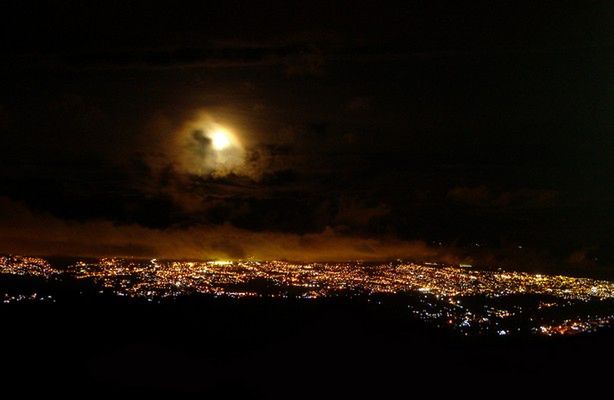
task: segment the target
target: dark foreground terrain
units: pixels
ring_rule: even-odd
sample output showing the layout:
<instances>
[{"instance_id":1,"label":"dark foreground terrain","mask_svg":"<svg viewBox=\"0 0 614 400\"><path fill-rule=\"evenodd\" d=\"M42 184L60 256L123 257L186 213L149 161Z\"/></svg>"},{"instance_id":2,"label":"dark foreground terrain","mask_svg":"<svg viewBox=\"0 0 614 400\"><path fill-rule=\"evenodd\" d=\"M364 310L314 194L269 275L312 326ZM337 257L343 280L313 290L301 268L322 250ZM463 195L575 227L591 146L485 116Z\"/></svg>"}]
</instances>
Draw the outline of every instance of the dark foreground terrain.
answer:
<instances>
[{"instance_id":1,"label":"dark foreground terrain","mask_svg":"<svg viewBox=\"0 0 614 400\"><path fill-rule=\"evenodd\" d=\"M464 337L452 332L429 328L397 308L357 301L324 300L320 301L204 298L182 299L156 304L124 299L80 296L78 301L43 304L9 304L0 306L2 355L1 370L2 391L49 396L59 394L91 398L115 398L119 395L143 396L161 395L165 398L389 398L418 398L439 394L491 398L513 394L522 395L574 393L586 395L608 389L614 361L614 337L611 330L568 338L546 337Z\"/></svg>"}]
</instances>

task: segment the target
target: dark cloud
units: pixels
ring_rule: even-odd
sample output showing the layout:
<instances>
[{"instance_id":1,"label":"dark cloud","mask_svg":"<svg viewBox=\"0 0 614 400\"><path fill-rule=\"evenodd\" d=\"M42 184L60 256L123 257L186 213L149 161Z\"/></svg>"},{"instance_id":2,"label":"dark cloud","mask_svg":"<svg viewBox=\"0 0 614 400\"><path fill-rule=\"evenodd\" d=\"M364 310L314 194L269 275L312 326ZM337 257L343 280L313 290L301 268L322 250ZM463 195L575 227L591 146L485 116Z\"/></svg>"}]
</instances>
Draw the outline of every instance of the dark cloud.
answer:
<instances>
[{"instance_id":1,"label":"dark cloud","mask_svg":"<svg viewBox=\"0 0 614 400\"><path fill-rule=\"evenodd\" d=\"M352 112L363 112L367 110L371 107L371 103L368 97L357 96L350 99L345 107L347 111Z\"/></svg>"},{"instance_id":2,"label":"dark cloud","mask_svg":"<svg viewBox=\"0 0 614 400\"><path fill-rule=\"evenodd\" d=\"M552 207L556 205L557 192L552 190L543 189L539 190L534 189L520 188L513 191L494 191L484 186L476 187L456 187L449 190L447 196L451 201L475 207L502 208L537 208Z\"/></svg>"},{"instance_id":3,"label":"dark cloud","mask_svg":"<svg viewBox=\"0 0 614 400\"><path fill-rule=\"evenodd\" d=\"M213 68L224 67L254 67L270 65L283 65L288 74L317 74L321 69L323 62L323 55L316 50L296 44L276 47L227 47L158 49L146 51L134 50L85 53L73 53L57 56L58 61L63 62L66 66L80 68L84 67L95 68L150 68L203 67Z\"/></svg>"}]
</instances>

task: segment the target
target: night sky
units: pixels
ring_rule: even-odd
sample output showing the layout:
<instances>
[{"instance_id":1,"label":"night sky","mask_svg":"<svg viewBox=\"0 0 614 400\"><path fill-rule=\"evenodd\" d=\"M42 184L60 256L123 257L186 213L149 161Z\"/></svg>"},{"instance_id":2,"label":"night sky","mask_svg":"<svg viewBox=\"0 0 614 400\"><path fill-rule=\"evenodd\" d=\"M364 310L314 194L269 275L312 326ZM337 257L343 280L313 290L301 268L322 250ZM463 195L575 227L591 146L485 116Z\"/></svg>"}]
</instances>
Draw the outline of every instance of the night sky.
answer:
<instances>
[{"instance_id":1,"label":"night sky","mask_svg":"<svg viewBox=\"0 0 614 400\"><path fill-rule=\"evenodd\" d=\"M433 1L409 2L403 5L309 2L297 7L282 1L248 4L223 1L153 6L148 2L109 1L98 7L78 1L45 6L6 2L1 5L0 190L0 252L23 254L211 258L242 258L322 260L410 258L614 267L614 31L612 3L589 1L578 7L559 2L538 6L531 2L471 2L471 7ZM233 150L218 151L210 135L219 126L231 133Z\"/></svg>"}]
</instances>

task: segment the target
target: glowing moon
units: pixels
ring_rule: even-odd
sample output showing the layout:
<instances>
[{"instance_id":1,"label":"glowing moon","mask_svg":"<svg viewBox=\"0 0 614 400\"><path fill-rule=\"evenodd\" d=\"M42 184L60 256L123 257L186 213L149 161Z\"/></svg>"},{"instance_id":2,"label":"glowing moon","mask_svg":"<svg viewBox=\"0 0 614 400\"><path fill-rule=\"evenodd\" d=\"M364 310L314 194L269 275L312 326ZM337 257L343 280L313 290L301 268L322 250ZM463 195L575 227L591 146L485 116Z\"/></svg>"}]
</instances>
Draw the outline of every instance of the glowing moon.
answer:
<instances>
[{"instance_id":1,"label":"glowing moon","mask_svg":"<svg viewBox=\"0 0 614 400\"><path fill-rule=\"evenodd\" d=\"M248 159L249 152L242 140L243 138L232 126L219 123L210 115L203 111L194 115L192 119L187 120L175 133L170 148L172 152L169 156L177 166L179 171L194 175L216 178L223 177L231 174L256 178L260 175L260 170L254 169L254 163Z\"/></svg>"},{"instance_id":2,"label":"glowing moon","mask_svg":"<svg viewBox=\"0 0 614 400\"><path fill-rule=\"evenodd\" d=\"M227 148L231 145L231 140L227 132L221 129L218 129L212 132L210 137L213 149L218 150L223 150Z\"/></svg>"}]
</instances>

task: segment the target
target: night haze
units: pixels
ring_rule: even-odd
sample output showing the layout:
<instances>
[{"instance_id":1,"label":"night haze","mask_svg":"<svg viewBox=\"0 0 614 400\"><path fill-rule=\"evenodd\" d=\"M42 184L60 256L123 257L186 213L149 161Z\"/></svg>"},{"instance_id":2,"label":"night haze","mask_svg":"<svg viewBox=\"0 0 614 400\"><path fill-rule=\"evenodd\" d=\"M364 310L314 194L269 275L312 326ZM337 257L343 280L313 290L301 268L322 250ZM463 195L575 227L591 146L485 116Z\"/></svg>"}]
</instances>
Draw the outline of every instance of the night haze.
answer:
<instances>
[{"instance_id":1,"label":"night haze","mask_svg":"<svg viewBox=\"0 0 614 400\"><path fill-rule=\"evenodd\" d=\"M370 375L368 366L391 365L393 357L379 354L376 343L389 339L388 352L429 358L432 351L467 375L485 373L498 358L504 376L587 377L570 369L556 369L566 350L571 364L581 361L584 347L613 356L610 325L614 320L614 123L614 5L610 2L468 2L410 1L399 4L375 2L132 2L4 2L0 7L2 36L0 110L0 291L2 315L22 331L2 335L3 343L20 342L8 359L24 367L27 359L61 360L63 352L41 344L28 348L34 330L63 320L53 339L62 343L80 384L68 385L86 393L101 385L106 392L240 394L267 398L290 397L303 381L286 375L279 387L243 372L232 378L214 373L214 364L233 365L220 349L210 354L198 343L198 335L231 348L241 330L256 337L228 356L252 368L260 362L276 372L283 362L315 380L313 392L325 397L366 394L355 388L346 392L338 380L312 378L318 362L306 360L310 351L324 358L336 349L345 357L342 368L364 361L365 370L351 369L342 379ZM165 385L143 370L134 380L125 368L109 374L115 359L151 357L183 365L176 375L158 371ZM101 341L123 328L128 338L109 340L110 356L92 350L81 355L65 333L75 330ZM439 367L435 359L405 368L417 377ZM373 392L401 370L375 373ZM535 352L540 368L520 360ZM88 315L80 328L69 317L75 314ZM206 382L197 377L199 365L213 377ZM97 314L110 321L99 332ZM186 346L174 346L186 334ZM284 348L302 356L288 357Z\"/></svg>"}]
</instances>

